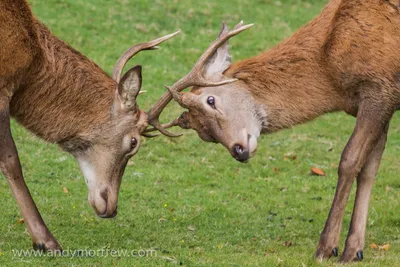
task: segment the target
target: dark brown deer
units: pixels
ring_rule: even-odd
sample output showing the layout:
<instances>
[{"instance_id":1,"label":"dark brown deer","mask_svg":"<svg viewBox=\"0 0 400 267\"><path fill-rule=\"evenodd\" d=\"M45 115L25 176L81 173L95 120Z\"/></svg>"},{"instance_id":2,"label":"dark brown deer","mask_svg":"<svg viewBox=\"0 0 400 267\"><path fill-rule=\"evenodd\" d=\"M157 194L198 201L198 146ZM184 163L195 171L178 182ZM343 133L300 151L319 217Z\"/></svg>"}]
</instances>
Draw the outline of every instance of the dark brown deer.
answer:
<instances>
[{"instance_id":1,"label":"dark brown deer","mask_svg":"<svg viewBox=\"0 0 400 267\"><path fill-rule=\"evenodd\" d=\"M58 144L77 159L85 178L89 191L88 199L98 216L105 218L114 217L117 213L117 199L122 176L129 158L137 152L140 144L140 136L148 125L146 113L140 110L136 104L136 98L142 85L141 66L137 66L131 69L120 79L123 67L130 58L142 50L153 50L159 44L175 35L171 34L150 42L136 45L125 52L115 66L112 78L91 61L52 34L41 22L34 18L26 0L0 0L0 168L7 180L16 199L35 248L47 250L61 250L60 246L43 221L24 181L18 154L10 130L10 115L22 125L35 134L49 142Z\"/></svg>"},{"instance_id":2,"label":"dark brown deer","mask_svg":"<svg viewBox=\"0 0 400 267\"><path fill-rule=\"evenodd\" d=\"M338 245L345 208L353 182L357 176L357 193L350 227L341 261L346 262L363 259L366 223L371 190L385 146L389 122L400 102L400 57L398 50L400 43L400 17L399 1L368 0L364 1L332 0L316 18L274 48L259 55L231 65L227 40L250 26L239 25L231 32L224 26L217 40L203 54L189 74L175 83L153 108L154 113L149 119L149 123L166 135L174 136L162 128L174 126L195 129L202 140L220 143L225 146L235 159L245 162L256 152L258 135L270 133L308 121L328 112L343 111L358 118L354 131L343 152L339 167L339 178L332 206L316 252L316 258L322 259L338 255ZM189 109L181 117L170 123L161 126L158 120L159 114L173 97L183 107ZM189 93L180 93L183 89L193 86Z\"/></svg>"}]
</instances>

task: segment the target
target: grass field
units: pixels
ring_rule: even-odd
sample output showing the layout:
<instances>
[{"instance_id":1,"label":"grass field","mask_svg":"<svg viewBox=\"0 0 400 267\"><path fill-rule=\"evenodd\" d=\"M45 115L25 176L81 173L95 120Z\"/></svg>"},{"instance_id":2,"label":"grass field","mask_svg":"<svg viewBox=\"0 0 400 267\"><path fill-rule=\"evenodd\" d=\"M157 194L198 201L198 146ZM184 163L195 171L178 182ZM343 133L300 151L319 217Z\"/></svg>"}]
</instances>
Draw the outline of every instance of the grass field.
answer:
<instances>
[{"instance_id":1,"label":"grass field","mask_svg":"<svg viewBox=\"0 0 400 267\"><path fill-rule=\"evenodd\" d=\"M31 249L31 242L24 225L18 223L19 211L3 176L0 180L0 266L27 266L31 265L146 266L171 265L200 266L204 265L227 266L257 265L262 266L334 266L336 259L319 264L314 262L312 258L332 200L337 179L337 167L341 152L354 126L354 119L342 113L325 115L314 122L261 138L257 156L245 165L235 161L222 146L202 142L193 131L187 131L182 138L172 140L164 137L144 141L139 153L132 159L124 175L119 200L119 215L110 221L97 218L87 202L87 188L75 160L55 146L44 143L13 122L13 134L17 144L27 183L46 223L65 250L155 250L154 254L144 257L81 256L71 257L17 257L12 251L18 249ZM162 50L141 53L132 63L144 65L144 88L148 93L140 96L139 105L147 111L164 91L163 84L170 84L187 72L219 31L222 20L233 25L242 19L247 23L256 23L253 28L231 40L231 50L234 60L246 58L273 46L318 14L327 1L209 0L198 1L156 0L115 0L30 0L34 12L55 34L92 59L109 73L121 53L132 44L153 39L178 29L182 29L182 34L162 45ZM366 240L365 259L359 266L398 266L400 259L400 166L400 114L395 114L391 125L388 143L371 201ZM175 118L183 110L172 104L165 113L165 120ZM344 220L341 249L350 219L352 204L350 200ZM327 173L325 177L310 176L310 167L319 167ZM370 243L391 245L388 251L369 248Z\"/></svg>"}]
</instances>

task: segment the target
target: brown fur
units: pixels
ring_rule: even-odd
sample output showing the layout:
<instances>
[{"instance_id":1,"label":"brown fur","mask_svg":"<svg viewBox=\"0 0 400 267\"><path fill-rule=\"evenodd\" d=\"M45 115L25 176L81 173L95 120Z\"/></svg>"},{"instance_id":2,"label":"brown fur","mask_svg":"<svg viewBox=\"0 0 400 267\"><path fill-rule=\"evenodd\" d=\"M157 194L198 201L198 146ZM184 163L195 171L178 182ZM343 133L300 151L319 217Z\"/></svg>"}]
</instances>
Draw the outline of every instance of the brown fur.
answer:
<instances>
[{"instance_id":1,"label":"brown fur","mask_svg":"<svg viewBox=\"0 0 400 267\"><path fill-rule=\"evenodd\" d=\"M116 83L108 75L95 64L84 56L56 37L41 23L31 16L26 18L23 27L30 36L17 36L9 40L5 36L9 35L14 36L15 28L20 22L19 20L6 18L1 36L2 41L6 38L8 42L0 44L5 53L1 53L2 57L0 72L13 82L13 88L9 88L11 97L11 115L29 130L48 141L56 143L84 133L91 130L93 126L105 122L110 119L110 111L114 102ZM33 26L33 29L27 29L25 25ZM14 4L19 1L6 1ZM0 4L8 6L4 1Z\"/></svg>"},{"instance_id":2,"label":"brown fur","mask_svg":"<svg viewBox=\"0 0 400 267\"><path fill-rule=\"evenodd\" d=\"M317 248L316 259L322 259L337 256L340 233L345 209L353 182L357 176L357 192L352 220L341 262L362 260L369 200L372 187L386 143L388 125L393 114L400 105L400 55L398 51L400 44L400 2L392 0L332 0L318 16L286 40L269 50L257 56L230 65L228 48L221 45L206 66L202 71L207 74L212 73L211 77L205 77L210 83L236 77L238 81L225 85L194 86L189 93L174 93L174 99L183 107L189 110L172 124L194 129L203 140L222 143L238 161L245 162L256 152L258 134L273 132L309 121L327 112L342 111L357 117L355 129L342 154L339 167L339 178L334 200ZM214 105L207 104L210 97L215 98Z\"/></svg>"},{"instance_id":3,"label":"brown fur","mask_svg":"<svg viewBox=\"0 0 400 267\"><path fill-rule=\"evenodd\" d=\"M117 213L118 194L123 173L128 160L137 152L140 145L140 136L147 126L147 114L138 109L135 101L142 84L141 67L137 66L128 71L119 82L115 81L94 63L64 42L56 37L40 22L32 14L26 0L0 0L0 169L7 179L24 218L35 248L42 249L59 250L60 246L45 225L32 199L24 181L18 155L10 129L10 115L26 128L47 141L58 144L66 151L74 155L82 170L89 189L89 202L99 216L105 218L114 217ZM161 42L138 44L132 51L136 53L143 49L148 49ZM124 53L125 57L133 57L128 53ZM126 61L122 61L121 71Z\"/></svg>"},{"instance_id":4,"label":"brown fur","mask_svg":"<svg viewBox=\"0 0 400 267\"><path fill-rule=\"evenodd\" d=\"M311 120L325 113L342 110L355 116L360 99L359 84L365 82L371 82L379 84L389 81L398 85L399 80L397 76L400 70L400 60L397 56L397 50L400 43L400 17L390 4L380 1L340 1L334 0L313 20L281 44L255 57L235 63L226 72L226 76L238 78L246 83L257 102L264 104L268 107L268 125L263 131L272 132ZM388 98L393 102L400 103L400 87L393 87L390 92L378 92L383 95L389 94Z\"/></svg>"}]
</instances>

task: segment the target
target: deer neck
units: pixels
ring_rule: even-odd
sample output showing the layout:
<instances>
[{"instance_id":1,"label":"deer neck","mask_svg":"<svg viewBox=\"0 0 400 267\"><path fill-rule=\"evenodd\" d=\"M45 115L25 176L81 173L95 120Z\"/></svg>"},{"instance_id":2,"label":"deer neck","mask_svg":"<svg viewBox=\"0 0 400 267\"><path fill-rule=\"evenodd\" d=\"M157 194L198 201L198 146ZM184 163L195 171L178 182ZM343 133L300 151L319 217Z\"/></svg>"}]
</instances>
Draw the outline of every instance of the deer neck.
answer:
<instances>
[{"instance_id":1,"label":"deer neck","mask_svg":"<svg viewBox=\"0 0 400 267\"><path fill-rule=\"evenodd\" d=\"M264 108L266 115L262 117L263 132L272 132L291 127L314 119L326 113L341 110L342 100L330 82L325 76L320 69L313 67L300 61L290 63L290 59L288 62L275 63L267 62L255 69L237 73L235 76L245 82L246 86L256 102Z\"/></svg>"},{"instance_id":2,"label":"deer neck","mask_svg":"<svg viewBox=\"0 0 400 267\"><path fill-rule=\"evenodd\" d=\"M12 97L11 113L16 120L32 132L50 142L60 143L66 140L86 135L95 127L99 127L109 122L117 84L102 70L93 62L50 33L46 27L36 20L36 25L41 53L31 67L29 73Z\"/></svg>"},{"instance_id":3,"label":"deer neck","mask_svg":"<svg viewBox=\"0 0 400 267\"><path fill-rule=\"evenodd\" d=\"M245 83L245 88L250 92L254 99L264 110L266 115L261 117L264 133L276 131L309 121L323 114L344 109L344 100L330 78L323 59L323 45L326 39L329 29L328 25L333 18L333 15L327 17L324 11L325 16L317 17L291 37L274 48L254 57L235 63L227 70L226 75L237 78ZM337 8L338 3L336 2L327 8Z\"/></svg>"}]
</instances>

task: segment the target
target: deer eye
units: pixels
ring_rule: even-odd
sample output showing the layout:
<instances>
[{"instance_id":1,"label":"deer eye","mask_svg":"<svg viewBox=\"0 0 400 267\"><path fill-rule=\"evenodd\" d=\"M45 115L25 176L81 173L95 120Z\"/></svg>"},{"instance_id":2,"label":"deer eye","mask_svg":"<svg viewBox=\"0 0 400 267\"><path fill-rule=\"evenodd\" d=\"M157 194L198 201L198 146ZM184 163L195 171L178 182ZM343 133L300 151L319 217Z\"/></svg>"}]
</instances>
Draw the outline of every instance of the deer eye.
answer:
<instances>
[{"instance_id":1,"label":"deer eye","mask_svg":"<svg viewBox=\"0 0 400 267\"><path fill-rule=\"evenodd\" d=\"M207 104L213 108L213 109L217 108L215 106L215 98L213 96L209 96L207 99Z\"/></svg>"},{"instance_id":2,"label":"deer eye","mask_svg":"<svg viewBox=\"0 0 400 267\"><path fill-rule=\"evenodd\" d=\"M136 138L132 138L131 141L131 149L133 149L137 146L138 142Z\"/></svg>"}]
</instances>

